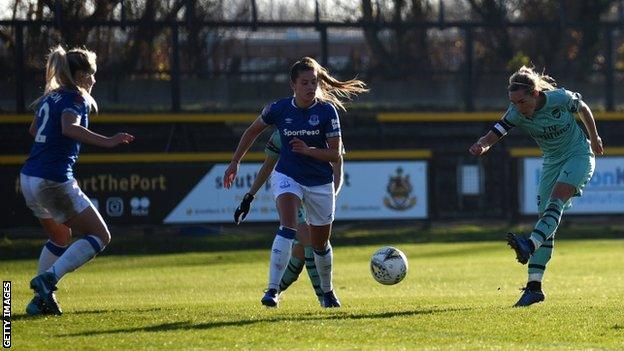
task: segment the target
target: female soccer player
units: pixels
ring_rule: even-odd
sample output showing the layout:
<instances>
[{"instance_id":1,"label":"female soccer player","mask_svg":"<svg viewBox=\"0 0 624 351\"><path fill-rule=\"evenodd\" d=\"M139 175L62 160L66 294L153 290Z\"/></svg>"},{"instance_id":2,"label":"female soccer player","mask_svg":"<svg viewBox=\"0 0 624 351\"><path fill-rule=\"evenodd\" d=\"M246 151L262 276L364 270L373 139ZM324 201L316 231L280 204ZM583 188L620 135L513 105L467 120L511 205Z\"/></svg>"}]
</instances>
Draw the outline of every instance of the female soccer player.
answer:
<instances>
[{"instance_id":1,"label":"female soccer player","mask_svg":"<svg viewBox=\"0 0 624 351\"><path fill-rule=\"evenodd\" d=\"M260 133L270 124L275 125L279 131L282 144L279 160L271 178L271 185L276 199L280 222L271 252L268 289L261 301L263 305L277 307L279 283L291 254L292 243L297 231L297 212L301 203L305 206L310 227L314 258L323 292L324 307L340 307L340 303L332 288L332 264L333 256L329 241L335 206L334 189L331 162L338 162L341 158L341 135L339 119L335 106L345 109L339 97L348 98L353 95L367 91L364 83L359 80L338 81L313 59L306 57L292 65L290 73L290 84L295 96L278 100L266 106L259 117L251 124L243 134L230 164L224 173L224 184L228 189L232 184L238 171L240 161Z\"/></svg>"},{"instance_id":2,"label":"female soccer player","mask_svg":"<svg viewBox=\"0 0 624 351\"><path fill-rule=\"evenodd\" d=\"M109 138L88 130L88 117L91 110L97 111L97 105L90 93L95 82L96 54L86 49L72 49L66 52L61 46L56 46L49 54L46 67L46 85L44 94L33 103L36 108L36 113L29 130L35 139L30 154L21 170L20 181L25 202L39 220L50 239L43 248L39 260L38 275L29 282L36 295L26 308L29 315L62 313L55 296L56 284L64 275L82 266L104 249L110 241L110 233L101 216L86 195L82 192L73 176L73 166L78 157L81 143L110 148L118 145L133 142L134 136L121 132ZM85 235L68 247L71 236Z\"/></svg>"},{"instance_id":3,"label":"female soccer player","mask_svg":"<svg viewBox=\"0 0 624 351\"><path fill-rule=\"evenodd\" d=\"M297 237L293 242L293 247L288 265L280 281L278 292L280 294L286 290L293 282L297 280L302 270L305 262L306 270L321 306L323 306L323 292L320 288L319 276L314 263L314 257L309 234L310 230L306 217L305 208L301 205L297 214ZM274 131L265 147L265 160L251 186L249 191L243 198L234 215L234 221L238 224L246 217L257 192L266 181L273 170L278 160L281 147L281 139L278 131ZM338 194L343 182L343 169L342 160L336 163L332 163L335 193Z\"/></svg>"},{"instance_id":4,"label":"female soccer player","mask_svg":"<svg viewBox=\"0 0 624 351\"><path fill-rule=\"evenodd\" d=\"M469 151L474 155L481 155L517 125L535 140L543 154L543 163L538 192L539 219L528 239L509 232L507 237L508 243L515 252L518 261L522 264L528 263L528 282L521 297L515 306L526 306L543 301L545 297L541 285L544 272L553 252L554 236L562 217L563 211L571 206L571 197L581 196L582 191L592 176L595 164L594 153L601 155L603 151L602 141L597 132L591 109L582 100L580 94L563 89L555 89L555 80L546 75L537 73L531 68L523 66L510 77L507 90L511 104L501 120L486 134L470 147ZM574 114L579 113L589 137L588 141L580 126L576 123Z\"/></svg>"}]
</instances>

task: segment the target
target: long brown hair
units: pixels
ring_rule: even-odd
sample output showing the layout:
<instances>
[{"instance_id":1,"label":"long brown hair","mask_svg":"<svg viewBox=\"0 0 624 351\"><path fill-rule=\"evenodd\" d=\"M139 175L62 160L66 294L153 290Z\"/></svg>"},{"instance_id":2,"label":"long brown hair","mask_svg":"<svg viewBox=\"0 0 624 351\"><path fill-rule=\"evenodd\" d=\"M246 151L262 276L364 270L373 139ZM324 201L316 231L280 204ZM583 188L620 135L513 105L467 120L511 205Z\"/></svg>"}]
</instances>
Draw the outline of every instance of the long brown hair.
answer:
<instances>
[{"instance_id":1,"label":"long brown hair","mask_svg":"<svg viewBox=\"0 0 624 351\"><path fill-rule=\"evenodd\" d=\"M90 104L92 109L97 112L97 104L90 94L85 90L77 85L74 79L74 75L76 71L82 71L90 73L94 73L97 69L96 60L96 54L89 50L81 48L74 48L66 51L60 44L50 50L47 58L46 69L46 85L43 95L41 96L30 105L34 108L47 95L51 92L61 88L79 91Z\"/></svg>"},{"instance_id":2,"label":"long brown hair","mask_svg":"<svg viewBox=\"0 0 624 351\"><path fill-rule=\"evenodd\" d=\"M523 66L515 72L509 79L508 91L513 92L511 91L524 90L526 94L535 91L548 91L556 89L556 84L555 79L543 73L541 74L536 72L532 67Z\"/></svg>"},{"instance_id":3,"label":"long brown hair","mask_svg":"<svg viewBox=\"0 0 624 351\"><path fill-rule=\"evenodd\" d=\"M302 71L307 71L311 70L316 72L319 80L319 84L316 93L316 98L323 101L333 104L335 107L346 110L342 100L350 100L357 94L370 91L364 82L357 79L352 79L345 81L340 81L331 76L328 71L315 60L309 57L305 57L293 64L290 73L290 79L293 84Z\"/></svg>"}]
</instances>

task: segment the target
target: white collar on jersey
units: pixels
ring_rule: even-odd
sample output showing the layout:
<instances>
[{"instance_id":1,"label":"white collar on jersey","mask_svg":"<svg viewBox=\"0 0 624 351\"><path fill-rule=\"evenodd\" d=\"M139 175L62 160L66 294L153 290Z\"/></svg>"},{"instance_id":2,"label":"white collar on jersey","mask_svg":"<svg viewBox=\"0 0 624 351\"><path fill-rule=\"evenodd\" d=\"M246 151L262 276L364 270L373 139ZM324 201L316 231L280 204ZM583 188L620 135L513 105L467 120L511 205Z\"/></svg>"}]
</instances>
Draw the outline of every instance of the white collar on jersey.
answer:
<instances>
[{"instance_id":1,"label":"white collar on jersey","mask_svg":"<svg viewBox=\"0 0 624 351\"><path fill-rule=\"evenodd\" d=\"M295 101L295 97L294 96L291 100L291 102L292 106L296 108L301 109L301 108L297 106ZM315 101L312 105L305 109L310 109L315 106L318 102L318 99L315 99Z\"/></svg>"}]
</instances>

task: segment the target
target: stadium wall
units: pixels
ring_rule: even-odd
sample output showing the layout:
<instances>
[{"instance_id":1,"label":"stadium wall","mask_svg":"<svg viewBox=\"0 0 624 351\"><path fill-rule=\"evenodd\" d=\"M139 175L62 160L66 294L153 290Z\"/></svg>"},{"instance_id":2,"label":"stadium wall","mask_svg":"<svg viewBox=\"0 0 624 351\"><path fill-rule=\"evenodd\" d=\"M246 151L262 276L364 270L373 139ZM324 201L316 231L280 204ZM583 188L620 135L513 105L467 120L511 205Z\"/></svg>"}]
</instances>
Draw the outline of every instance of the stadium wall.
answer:
<instances>
[{"instance_id":1,"label":"stadium wall","mask_svg":"<svg viewBox=\"0 0 624 351\"><path fill-rule=\"evenodd\" d=\"M524 190L533 185L527 183L525 158L539 157L540 153L531 139L517 131L513 131L488 152L487 156L477 158L468 154L467 148L499 118L499 112L463 113L362 113L355 111L342 117L343 139L347 148L346 162L383 161L426 161L426 185L412 183L413 191L426 187L426 219L464 218L501 218L512 219L532 213L526 208L532 201ZM118 197L123 201L123 215L108 220L115 224L162 223L170 213L210 171L229 160L238 140L248 123L257 116L252 113L228 113L224 114L103 114L92 118L94 131L109 135L124 129L137 136L135 143L115 148L115 153L85 145L76 172L87 194L96 199L104 214L108 205L112 209L120 207ZM32 117L27 115L0 115L0 165L4 194L11 194L11 200L2 204L5 215L0 223L0 228L35 223L20 197L17 180L20 166L28 153L32 140L26 129ZM624 114L597 112L596 116L598 129L606 145L606 155L613 158L609 165L612 174L619 180L618 156L624 155L624 130L621 126ZM260 162L265 158L262 149L269 133L264 133L247 156L246 162ZM222 217L198 218L197 221L223 221ZM102 183L110 184L105 192L94 186ZM384 180L397 175L396 169L386 173ZM375 181L378 186L388 187L387 181ZM270 197L266 197L263 207L269 209ZM416 197L421 204L424 198L421 194ZM150 204L145 212L145 196ZM603 166L598 162L597 174ZM408 218L422 219L422 215ZM616 182L610 190L620 185ZM231 203L238 195L234 194Z\"/></svg>"}]
</instances>

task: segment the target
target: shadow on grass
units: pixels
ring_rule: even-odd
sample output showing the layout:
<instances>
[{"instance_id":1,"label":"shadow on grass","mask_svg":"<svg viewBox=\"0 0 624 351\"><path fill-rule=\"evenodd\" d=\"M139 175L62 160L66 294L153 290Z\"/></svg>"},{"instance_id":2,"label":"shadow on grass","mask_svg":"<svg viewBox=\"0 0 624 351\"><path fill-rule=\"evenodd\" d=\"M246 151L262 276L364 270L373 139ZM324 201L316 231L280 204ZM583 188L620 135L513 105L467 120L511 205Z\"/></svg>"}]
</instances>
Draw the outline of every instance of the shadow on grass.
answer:
<instances>
[{"instance_id":1,"label":"shadow on grass","mask_svg":"<svg viewBox=\"0 0 624 351\"><path fill-rule=\"evenodd\" d=\"M225 225L216 229L214 233L205 235L183 235L183 228L162 227L146 228L114 228L113 239L103 254L108 255L147 255L189 252L217 252L259 249L270 249L273 240L275 228L271 225L247 225L239 227L231 225ZM430 226L420 222L375 223L360 222L338 225L334 228L331 240L334 246L385 245L398 245L408 243L445 243L491 241L505 242L505 232L510 231L518 233L528 233L532 228L533 222L514 226L502 222L485 224L437 223ZM603 239L624 238L624 227L600 222L598 223L576 223L560 226L557 239ZM14 259L30 259L38 257L42 246L46 240L41 233L41 239L26 238L3 231L0 235L0 261ZM41 229L37 228L32 231L37 234Z\"/></svg>"},{"instance_id":2,"label":"shadow on grass","mask_svg":"<svg viewBox=\"0 0 624 351\"><path fill-rule=\"evenodd\" d=\"M95 310L89 310L66 312L64 316L83 315L95 314L110 313L131 313L135 314L144 313L148 313L160 311L164 308L156 307L158 308L140 309L115 309L107 310L103 309ZM63 316L49 315L43 315L31 316L24 313L12 315L11 319L12 321L29 320L36 320L50 318L62 318Z\"/></svg>"},{"instance_id":3,"label":"shadow on grass","mask_svg":"<svg viewBox=\"0 0 624 351\"><path fill-rule=\"evenodd\" d=\"M66 334L58 334L59 337L72 337L102 335L131 333L142 332L164 332L184 330L202 330L226 327L236 327L252 325L260 323L291 322L325 321L334 320L386 319L400 317L449 313L461 311L473 310L474 308L432 308L428 309L419 309L407 311L374 313L348 314L343 313L323 315L299 315L279 316L255 319L246 319L203 323L195 324L190 321L184 321L131 328L127 328L108 330L98 330Z\"/></svg>"}]
</instances>

